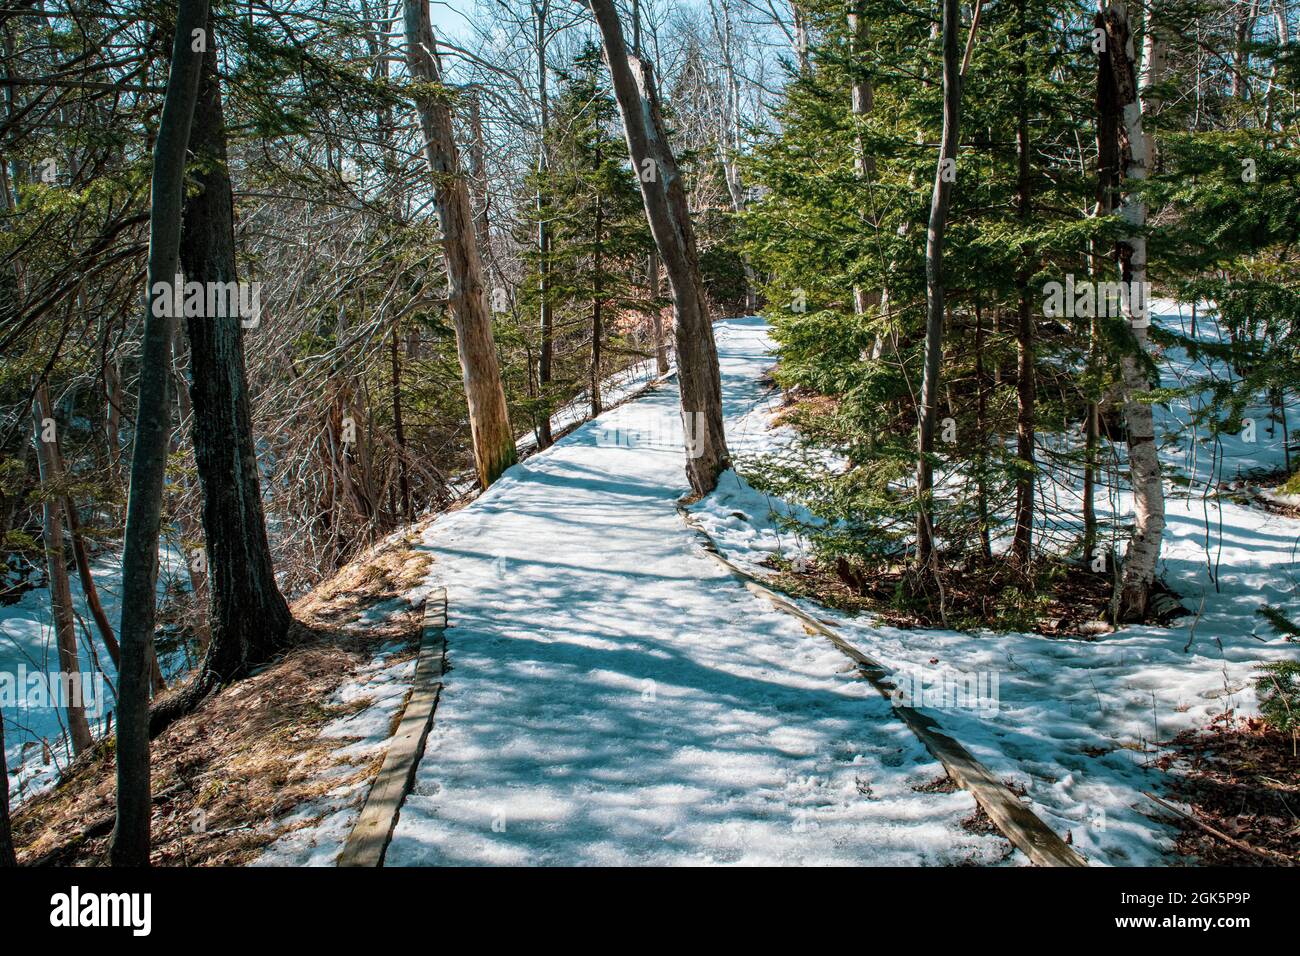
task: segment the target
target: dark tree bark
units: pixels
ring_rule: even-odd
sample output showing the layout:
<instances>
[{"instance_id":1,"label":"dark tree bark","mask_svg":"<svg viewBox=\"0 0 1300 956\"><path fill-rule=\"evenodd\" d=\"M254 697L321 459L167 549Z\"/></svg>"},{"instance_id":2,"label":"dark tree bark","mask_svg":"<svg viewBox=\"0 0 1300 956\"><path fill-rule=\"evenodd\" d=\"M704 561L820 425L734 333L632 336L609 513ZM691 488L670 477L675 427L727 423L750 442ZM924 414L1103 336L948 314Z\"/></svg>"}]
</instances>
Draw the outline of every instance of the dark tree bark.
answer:
<instances>
[{"instance_id":1,"label":"dark tree bark","mask_svg":"<svg viewBox=\"0 0 1300 956\"><path fill-rule=\"evenodd\" d=\"M688 439L686 473L693 493L704 496L715 488L719 474L730 465L723 425L718 360L705 292L700 275L694 234L680 173L663 128L650 64L627 54L620 22L612 0L589 0L600 30L633 166L638 175L649 226L668 275L674 299L674 323L682 416Z\"/></svg>"},{"instance_id":2,"label":"dark tree bark","mask_svg":"<svg viewBox=\"0 0 1300 956\"><path fill-rule=\"evenodd\" d=\"M462 368L479 482L484 489L517 460L515 440L511 430L484 288L470 200L453 132L450 110L445 100L424 88L418 88L413 96L425 142L425 157L432 175L450 287L449 298L454 313L458 351ZM426 86L442 82L426 0L404 0L404 22L408 68L415 81Z\"/></svg>"},{"instance_id":3,"label":"dark tree bark","mask_svg":"<svg viewBox=\"0 0 1300 956\"><path fill-rule=\"evenodd\" d=\"M552 247L546 179L548 170L549 124L548 76L546 24L549 11L549 0L533 0L532 9L536 19L534 41L538 73L538 88L540 120L537 177L536 207L538 216L537 243L539 282L539 308L540 336L538 366L538 389L543 411L538 426L538 449L545 449L553 443L549 402L549 387L553 379L554 322L550 288L550 256Z\"/></svg>"},{"instance_id":4,"label":"dark tree bark","mask_svg":"<svg viewBox=\"0 0 1300 956\"><path fill-rule=\"evenodd\" d=\"M0 719L0 868L17 867L17 862L10 824L10 810L8 794L9 788L7 761L4 757L5 752L3 719Z\"/></svg>"},{"instance_id":5,"label":"dark tree bark","mask_svg":"<svg viewBox=\"0 0 1300 956\"><path fill-rule=\"evenodd\" d=\"M976 320L975 347L975 370L977 395L976 425L978 433L979 452L976 461L976 491L981 555L985 562L992 561L991 525L989 512L986 473L987 461L987 449L989 441L987 387L984 359L985 342L983 317L981 304L978 294L974 305Z\"/></svg>"},{"instance_id":6,"label":"dark tree bark","mask_svg":"<svg viewBox=\"0 0 1300 956\"><path fill-rule=\"evenodd\" d=\"M411 523L414 519L414 511L411 492L401 396L401 371L399 337L399 323L394 323L391 340L391 383L394 426L394 439L398 447L398 481L402 512L405 520Z\"/></svg>"},{"instance_id":7,"label":"dark tree bark","mask_svg":"<svg viewBox=\"0 0 1300 956\"><path fill-rule=\"evenodd\" d=\"M202 520L206 558L210 638L196 674L182 690L158 703L150 719L153 736L194 707L212 691L242 677L284 649L293 617L276 583L265 526L246 377L241 316L232 314L188 316L185 323L190 349L191 436L202 499ZM194 177L199 187L184 203L180 258L187 281L230 284L238 281L234 241L232 189L228 171L223 105L217 69L216 36L209 25L190 149L197 166Z\"/></svg>"},{"instance_id":8,"label":"dark tree bark","mask_svg":"<svg viewBox=\"0 0 1300 956\"><path fill-rule=\"evenodd\" d=\"M603 266L602 246L603 238L603 199L598 195L594 227L595 240L593 258L594 291L592 305L592 340L590 356L590 409L593 418L600 415L602 410L601 381L600 371L603 331L601 270ZM597 142L596 151L596 164L599 169L600 157L600 146Z\"/></svg>"},{"instance_id":9,"label":"dark tree bark","mask_svg":"<svg viewBox=\"0 0 1300 956\"><path fill-rule=\"evenodd\" d=\"M1098 59L1096 98L1096 139L1098 152L1097 187L1097 218L1109 217L1114 211L1116 194L1120 183L1119 117L1116 112L1118 100L1114 85L1114 74L1105 51L1100 51ZM1085 459L1083 493L1083 558L1090 562L1095 556L1098 532L1095 503L1100 437L1100 409L1098 400L1094 398L1087 403L1085 423ZM1095 317L1091 320L1089 360L1093 368L1097 368L1102 359L1102 341L1099 323ZM1095 281L1104 279L1106 255L1099 241L1093 251L1091 270ZM1094 23L1104 29L1104 19L1097 13Z\"/></svg>"},{"instance_id":10,"label":"dark tree bark","mask_svg":"<svg viewBox=\"0 0 1300 956\"><path fill-rule=\"evenodd\" d=\"M150 828L149 662L156 615L156 587L161 507L170 425L170 358L174 321L167 310L155 316L156 292L170 288L178 271L185 159L200 78L202 54L192 49L192 34L206 25L209 0L179 0L166 96L154 148L150 221L150 240L139 395L123 557L123 608L120 626L121 664L119 675L116 753L117 763L117 808L109 855L114 866L144 866L149 864Z\"/></svg>"},{"instance_id":11,"label":"dark tree bark","mask_svg":"<svg viewBox=\"0 0 1300 956\"><path fill-rule=\"evenodd\" d=\"M1029 564L1032 546L1035 478L1035 386L1033 317L1029 284L1034 269L1027 254L1017 276L1018 296L1017 349L1017 451L1016 506L1012 553L1022 568ZM1018 0L1017 79L1018 112L1017 139L1018 176L1017 189L1018 216L1022 229L1029 229L1032 214L1030 168L1026 0Z\"/></svg>"},{"instance_id":12,"label":"dark tree bark","mask_svg":"<svg viewBox=\"0 0 1300 956\"><path fill-rule=\"evenodd\" d=\"M943 57L943 124L941 148L933 189L926 248L927 316L924 366L919 413L917 475L917 562L920 567L930 566L934 560L934 534L930 500L933 486L932 455L943 346L945 301L943 268L943 247L952 182L945 174L946 160L956 160L959 129L961 89L958 32L960 25L958 0L944 0L942 27Z\"/></svg>"}]
</instances>

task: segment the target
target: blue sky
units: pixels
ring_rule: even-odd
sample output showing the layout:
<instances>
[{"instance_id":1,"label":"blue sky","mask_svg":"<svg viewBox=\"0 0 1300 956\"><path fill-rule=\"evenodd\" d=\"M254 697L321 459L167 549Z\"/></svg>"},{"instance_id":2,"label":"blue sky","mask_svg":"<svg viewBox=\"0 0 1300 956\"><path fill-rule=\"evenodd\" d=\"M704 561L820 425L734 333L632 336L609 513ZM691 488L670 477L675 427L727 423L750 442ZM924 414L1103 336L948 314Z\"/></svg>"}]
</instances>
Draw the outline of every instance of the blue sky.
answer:
<instances>
[{"instance_id":1,"label":"blue sky","mask_svg":"<svg viewBox=\"0 0 1300 956\"><path fill-rule=\"evenodd\" d=\"M432 24L437 34L452 37L461 37L465 35L468 18L473 12L474 0L432 0L430 7Z\"/></svg>"}]
</instances>

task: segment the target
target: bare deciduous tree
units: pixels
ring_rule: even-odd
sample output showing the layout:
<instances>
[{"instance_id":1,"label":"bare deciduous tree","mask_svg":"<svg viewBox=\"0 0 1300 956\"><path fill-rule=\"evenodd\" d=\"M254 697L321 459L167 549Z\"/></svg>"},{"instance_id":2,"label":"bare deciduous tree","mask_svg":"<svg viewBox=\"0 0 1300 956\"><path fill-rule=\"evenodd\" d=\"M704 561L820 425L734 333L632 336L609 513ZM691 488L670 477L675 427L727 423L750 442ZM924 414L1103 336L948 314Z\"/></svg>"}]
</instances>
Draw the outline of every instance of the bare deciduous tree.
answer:
<instances>
[{"instance_id":1,"label":"bare deciduous tree","mask_svg":"<svg viewBox=\"0 0 1300 956\"><path fill-rule=\"evenodd\" d=\"M687 475L693 492L701 496L713 490L722 471L729 466L729 454L723 429L720 379L716 348L698 261L693 229L680 174L662 123L650 64L627 53L619 18L611 0L591 0L590 5L600 30L633 166L638 176L649 225L672 288L674 300L674 324L682 417L688 437Z\"/></svg>"}]
</instances>

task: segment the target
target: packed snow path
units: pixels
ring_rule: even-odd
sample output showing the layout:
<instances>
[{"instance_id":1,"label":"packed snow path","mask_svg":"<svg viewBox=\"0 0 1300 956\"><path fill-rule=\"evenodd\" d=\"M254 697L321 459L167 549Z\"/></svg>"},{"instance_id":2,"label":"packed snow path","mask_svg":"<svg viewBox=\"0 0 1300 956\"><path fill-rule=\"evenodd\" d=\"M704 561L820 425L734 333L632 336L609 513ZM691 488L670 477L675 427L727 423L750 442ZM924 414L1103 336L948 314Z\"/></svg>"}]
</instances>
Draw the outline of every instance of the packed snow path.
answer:
<instances>
[{"instance_id":1,"label":"packed snow path","mask_svg":"<svg viewBox=\"0 0 1300 956\"><path fill-rule=\"evenodd\" d=\"M471 506L433 522L421 542L435 558L429 582L448 588L451 628L447 631L449 670L428 745L387 854L386 865L493 864L944 864L997 862L1010 850L1001 836L967 832L960 823L976 811L970 794L916 791L944 775L942 769L838 651L749 594L699 550L674 505L686 488L677 389L668 381L656 390L590 422L548 450L512 468ZM743 443L744 415L765 401L764 373L772 363L765 325L750 318L716 326L729 435Z\"/></svg>"}]
</instances>

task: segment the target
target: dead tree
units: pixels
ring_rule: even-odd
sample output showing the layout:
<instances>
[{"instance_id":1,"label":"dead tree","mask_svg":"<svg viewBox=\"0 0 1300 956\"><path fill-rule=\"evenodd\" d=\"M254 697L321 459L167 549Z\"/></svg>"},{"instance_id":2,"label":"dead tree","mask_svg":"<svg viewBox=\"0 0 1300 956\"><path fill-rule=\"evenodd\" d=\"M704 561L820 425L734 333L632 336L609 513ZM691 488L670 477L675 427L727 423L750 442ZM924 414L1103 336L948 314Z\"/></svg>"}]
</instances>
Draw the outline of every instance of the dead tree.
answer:
<instances>
[{"instance_id":1,"label":"dead tree","mask_svg":"<svg viewBox=\"0 0 1300 956\"><path fill-rule=\"evenodd\" d=\"M661 120L652 71L648 63L627 53L620 22L612 0L589 0L600 30L633 166L638 176L651 233L669 279L674 301L674 325L682 418L688 438L686 473L694 494L703 496L713 490L722 471L730 465L723 425L720 379L716 347L699 267L694 234L681 177Z\"/></svg>"},{"instance_id":2,"label":"dead tree","mask_svg":"<svg viewBox=\"0 0 1300 956\"><path fill-rule=\"evenodd\" d=\"M516 445L509 421L492 328L483 286L482 267L475 235L472 208L453 133L451 112L444 92L426 0L403 0L407 64L415 83L412 93L425 141L425 156L432 175L450 287L449 298L454 314L458 353L462 369L479 482L485 488L516 461Z\"/></svg>"}]
</instances>

